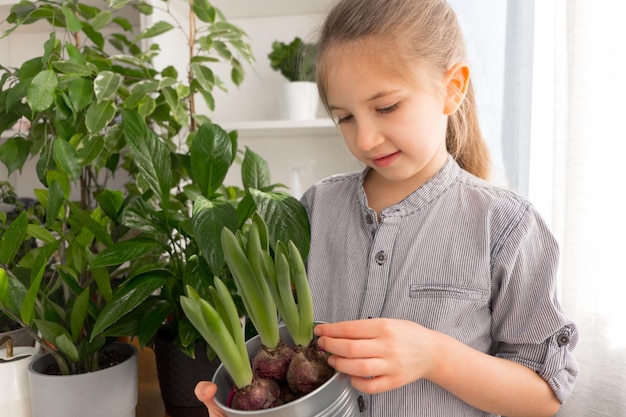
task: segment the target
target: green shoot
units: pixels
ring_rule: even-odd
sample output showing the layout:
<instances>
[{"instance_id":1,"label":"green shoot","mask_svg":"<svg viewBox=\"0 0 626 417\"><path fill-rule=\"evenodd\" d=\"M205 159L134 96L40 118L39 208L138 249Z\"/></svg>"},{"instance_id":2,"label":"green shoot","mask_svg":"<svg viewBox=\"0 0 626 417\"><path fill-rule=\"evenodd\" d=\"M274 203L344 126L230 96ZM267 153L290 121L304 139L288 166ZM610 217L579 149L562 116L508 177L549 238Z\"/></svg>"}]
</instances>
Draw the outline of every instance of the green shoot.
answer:
<instances>
[{"instance_id":1,"label":"green shoot","mask_svg":"<svg viewBox=\"0 0 626 417\"><path fill-rule=\"evenodd\" d=\"M197 292L190 286L186 287L187 296L181 296L181 307L192 324L216 353L237 387L241 388L252 383L253 375L245 344L243 333L235 305L226 286L215 276L216 289L212 290L219 306L215 308L205 300L201 299Z\"/></svg>"},{"instance_id":2,"label":"green shoot","mask_svg":"<svg viewBox=\"0 0 626 417\"><path fill-rule=\"evenodd\" d=\"M277 310L261 268L262 262L262 251L266 245L261 240L261 236L266 236L266 232L259 232L257 222L253 221L250 225L247 238L247 254L236 235L226 227L222 231L221 240L226 261L249 317L257 331L264 346L272 349L277 347L280 339L278 328Z\"/></svg>"}]
</instances>

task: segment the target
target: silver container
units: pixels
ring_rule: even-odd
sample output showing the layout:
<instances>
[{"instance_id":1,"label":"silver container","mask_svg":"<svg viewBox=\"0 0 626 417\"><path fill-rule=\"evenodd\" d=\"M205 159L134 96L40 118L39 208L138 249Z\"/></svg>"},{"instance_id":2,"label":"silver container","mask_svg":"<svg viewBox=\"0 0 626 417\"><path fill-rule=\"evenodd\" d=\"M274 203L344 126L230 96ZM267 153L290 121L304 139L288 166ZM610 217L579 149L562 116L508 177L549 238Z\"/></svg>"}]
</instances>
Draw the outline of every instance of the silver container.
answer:
<instances>
[{"instance_id":1,"label":"silver container","mask_svg":"<svg viewBox=\"0 0 626 417\"><path fill-rule=\"evenodd\" d=\"M270 409L251 411L236 410L226 406L227 400L234 383L223 365L220 365L212 380L218 387L215 399L218 406L225 412L228 417L250 416L283 417L355 417L359 416L358 405L358 394L351 384L348 376L341 373L336 373L324 384L312 392L294 401ZM261 345L260 339L257 335L246 343L248 355L250 358L257 353ZM286 344L294 344L285 326L281 326L280 334Z\"/></svg>"}]
</instances>

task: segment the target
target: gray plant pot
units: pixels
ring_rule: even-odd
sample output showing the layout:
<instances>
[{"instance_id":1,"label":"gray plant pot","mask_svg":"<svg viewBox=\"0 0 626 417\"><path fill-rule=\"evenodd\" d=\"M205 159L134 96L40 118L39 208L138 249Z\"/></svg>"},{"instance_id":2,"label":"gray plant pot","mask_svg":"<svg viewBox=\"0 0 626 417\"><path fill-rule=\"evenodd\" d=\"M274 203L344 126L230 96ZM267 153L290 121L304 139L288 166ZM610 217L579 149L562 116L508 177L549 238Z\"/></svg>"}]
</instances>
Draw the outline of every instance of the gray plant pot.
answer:
<instances>
[{"instance_id":1,"label":"gray plant pot","mask_svg":"<svg viewBox=\"0 0 626 417\"><path fill-rule=\"evenodd\" d=\"M336 373L324 384L312 392L296 400L277 407L263 410L249 411L236 410L226 406L229 394L235 384L223 365L220 365L214 376L213 381L218 387L215 399L218 406L225 412L228 417L252 416L277 417L355 417L359 416L358 401L358 394L351 384L347 375L340 373ZM246 343L248 356L251 357L258 352L261 343L259 337L255 336ZM280 335L287 344L294 344L287 330L283 325L280 329Z\"/></svg>"},{"instance_id":2,"label":"gray plant pot","mask_svg":"<svg viewBox=\"0 0 626 417\"><path fill-rule=\"evenodd\" d=\"M29 369L29 378L31 398L32 417L135 417L135 411L137 403L138 382L137 365L137 348L130 343L114 342L109 349L116 349L130 357L120 364L94 372L67 376L49 375L42 373L55 362L50 354L45 354L31 362Z\"/></svg>"}]
</instances>

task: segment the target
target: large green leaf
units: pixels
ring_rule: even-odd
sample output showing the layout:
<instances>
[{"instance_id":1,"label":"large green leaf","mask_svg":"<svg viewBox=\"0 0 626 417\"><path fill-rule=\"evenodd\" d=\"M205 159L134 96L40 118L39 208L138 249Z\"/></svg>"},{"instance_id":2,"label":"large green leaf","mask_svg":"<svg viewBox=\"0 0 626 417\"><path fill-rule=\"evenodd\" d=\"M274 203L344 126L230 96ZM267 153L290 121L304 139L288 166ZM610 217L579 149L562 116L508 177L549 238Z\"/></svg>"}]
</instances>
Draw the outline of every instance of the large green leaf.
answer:
<instances>
[{"instance_id":1,"label":"large green leaf","mask_svg":"<svg viewBox=\"0 0 626 417\"><path fill-rule=\"evenodd\" d=\"M59 324L55 322L38 319L34 321L37 327L44 339L52 343L72 361L79 361L79 356L78 351L75 345L72 343L71 338L67 330Z\"/></svg>"},{"instance_id":2,"label":"large green leaf","mask_svg":"<svg viewBox=\"0 0 626 417\"><path fill-rule=\"evenodd\" d=\"M75 180L79 178L82 170L78 160L76 149L68 142L60 138L56 138L53 143L54 159L58 167L71 178Z\"/></svg>"},{"instance_id":3,"label":"large green leaf","mask_svg":"<svg viewBox=\"0 0 626 417\"><path fill-rule=\"evenodd\" d=\"M115 107L113 101L102 101L92 104L88 109L86 115L86 126L90 133L95 133L99 132L112 121L115 115Z\"/></svg>"},{"instance_id":4,"label":"large green leaf","mask_svg":"<svg viewBox=\"0 0 626 417\"><path fill-rule=\"evenodd\" d=\"M231 141L228 135L220 126L213 124L203 124L198 130L190 147L192 178L199 188L203 196L211 198L223 183L231 164L232 158L232 146Z\"/></svg>"},{"instance_id":5,"label":"large green leaf","mask_svg":"<svg viewBox=\"0 0 626 417\"><path fill-rule=\"evenodd\" d=\"M55 73L51 70L43 70L34 77L27 89L26 97L29 105L34 112L38 112L48 109L53 104L55 97L55 91L58 85L58 81Z\"/></svg>"},{"instance_id":6,"label":"large green leaf","mask_svg":"<svg viewBox=\"0 0 626 417\"><path fill-rule=\"evenodd\" d=\"M83 63L72 61L55 61L52 65L54 69L64 74L83 77L87 77L92 75L93 71L89 66Z\"/></svg>"},{"instance_id":7,"label":"large green leaf","mask_svg":"<svg viewBox=\"0 0 626 417\"><path fill-rule=\"evenodd\" d=\"M61 6L61 10L65 18L66 22L66 27L69 31L74 33L79 32L82 28L81 24L78 18L71 9L66 6Z\"/></svg>"},{"instance_id":8,"label":"large green leaf","mask_svg":"<svg viewBox=\"0 0 626 417\"><path fill-rule=\"evenodd\" d=\"M192 63L191 67L195 76L203 90L210 91L212 90L215 84L215 76L212 70L207 66L203 65L199 63Z\"/></svg>"},{"instance_id":9,"label":"large green leaf","mask_svg":"<svg viewBox=\"0 0 626 417\"><path fill-rule=\"evenodd\" d=\"M140 324L140 328L138 336L140 346L143 347L152 342L159 329L161 329L168 316L172 311L172 305L162 302L156 305L154 309L149 312L149 314L145 314Z\"/></svg>"},{"instance_id":10,"label":"large green leaf","mask_svg":"<svg viewBox=\"0 0 626 417\"><path fill-rule=\"evenodd\" d=\"M143 39L151 38L162 34L167 32L174 28L172 24L163 21L159 21L150 27L147 28L140 33L134 40L137 41Z\"/></svg>"},{"instance_id":11,"label":"large green leaf","mask_svg":"<svg viewBox=\"0 0 626 417\"><path fill-rule=\"evenodd\" d=\"M169 195L172 183L171 162L171 158L166 146L154 133L149 130L144 120L135 110L122 109L122 119L123 131L134 161L138 169L150 187L160 198L162 206L166 207L169 203Z\"/></svg>"},{"instance_id":12,"label":"large green leaf","mask_svg":"<svg viewBox=\"0 0 626 417\"><path fill-rule=\"evenodd\" d=\"M87 310L89 303L89 287L86 287L82 293L77 296L74 302L71 313L70 320L70 328L71 338L74 343L78 342L80 337L87 314Z\"/></svg>"},{"instance_id":13,"label":"large green leaf","mask_svg":"<svg viewBox=\"0 0 626 417\"><path fill-rule=\"evenodd\" d=\"M225 261L223 250L221 244L221 234L224 227L234 231L238 225L236 209L230 203L218 200L212 201L200 197L195 202L192 216L194 236L204 258L214 275L219 275Z\"/></svg>"},{"instance_id":14,"label":"large green leaf","mask_svg":"<svg viewBox=\"0 0 626 417\"><path fill-rule=\"evenodd\" d=\"M63 190L59 182L55 181L51 181L49 184L48 195L48 204L46 212L46 224L49 228L56 219L62 207L65 198Z\"/></svg>"},{"instance_id":15,"label":"large green leaf","mask_svg":"<svg viewBox=\"0 0 626 417\"><path fill-rule=\"evenodd\" d=\"M91 102L93 94L93 82L91 79L82 77L76 77L69 83L67 92L73 110L77 113L89 105Z\"/></svg>"},{"instance_id":16,"label":"large green leaf","mask_svg":"<svg viewBox=\"0 0 626 417\"><path fill-rule=\"evenodd\" d=\"M267 162L261 157L250 149L251 148L246 147L245 153L241 168L242 182L245 189L251 188L261 190L266 187L270 186L271 182L269 166Z\"/></svg>"},{"instance_id":17,"label":"large green leaf","mask_svg":"<svg viewBox=\"0 0 626 417\"><path fill-rule=\"evenodd\" d=\"M124 193L120 191L106 189L96 195L96 199L104 212L111 220L117 221L119 214L123 204L124 198Z\"/></svg>"},{"instance_id":18,"label":"large green leaf","mask_svg":"<svg viewBox=\"0 0 626 417\"><path fill-rule=\"evenodd\" d=\"M210 2L207 0L193 0L193 11L200 21L207 23L211 23L215 22L216 12L215 8L211 6Z\"/></svg>"},{"instance_id":19,"label":"large green leaf","mask_svg":"<svg viewBox=\"0 0 626 417\"><path fill-rule=\"evenodd\" d=\"M0 263L7 265L11 264L21 245L27 233L28 221L26 212L22 212L9 226L0 239Z\"/></svg>"},{"instance_id":20,"label":"large green leaf","mask_svg":"<svg viewBox=\"0 0 626 417\"><path fill-rule=\"evenodd\" d=\"M95 236L96 236L99 241L107 247L113 244L111 236L106 229L91 216L89 212L81 209L79 205L72 202L68 202L71 212L71 216L67 219L71 221L71 225L78 230L81 227L86 229Z\"/></svg>"},{"instance_id":21,"label":"large green leaf","mask_svg":"<svg viewBox=\"0 0 626 417\"><path fill-rule=\"evenodd\" d=\"M0 302L1 306L19 316L20 309L28 290L21 281L13 275L1 268L0 269Z\"/></svg>"},{"instance_id":22,"label":"large green leaf","mask_svg":"<svg viewBox=\"0 0 626 417\"><path fill-rule=\"evenodd\" d=\"M6 309L9 302L9 277L4 268L0 268L0 307L5 307Z\"/></svg>"},{"instance_id":23,"label":"large green leaf","mask_svg":"<svg viewBox=\"0 0 626 417\"><path fill-rule=\"evenodd\" d=\"M122 212L120 222L126 227L142 231L148 233L157 233L163 229L160 224L159 219L154 216L154 209L139 197L131 197L128 203Z\"/></svg>"},{"instance_id":24,"label":"large green leaf","mask_svg":"<svg viewBox=\"0 0 626 417\"><path fill-rule=\"evenodd\" d=\"M103 34L99 31L94 28L90 23L83 21L82 25L83 27L83 31L90 40L100 49L104 49L105 44L105 40Z\"/></svg>"},{"instance_id":25,"label":"large green leaf","mask_svg":"<svg viewBox=\"0 0 626 417\"><path fill-rule=\"evenodd\" d=\"M112 12L108 10L100 10L96 16L92 19L91 24L94 30L99 30L107 26L113 19Z\"/></svg>"},{"instance_id":26,"label":"large green leaf","mask_svg":"<svg viewBox=\"0 0 626 417\"><path fill-rule=\"evenodd\" d=\"M91 267L91 272L100 293L107 302L110 302L112 298L112 290L110 276L106 267L99 268L95 268Z\"/></svg>"},{"instance_id":27,"label":"large green leaf","mask_svg":"<svg viewBox=\"0 0 626 417\"><path fill-rule=\"evenodd\" d=\"M110 71L103 71L98 74L95 80L94 85L94 89L98 102L104 101L108 101L113 100L122 81L122 77L118 74L114 73Z\"/></svg>"},{"instance_id":28,"label":"large green leaf","mask_svg":"<svg viewBox=\"0 0 626 417\"><path fill-rule=\"evenodd\" d=\"M23 322L29 325L32 321L34 316L34 308L36 303L44 273L50 257L54 254L58 247L60 241L56 241L51 244L42 247L36 258L31 272L30 285L24 299L20 309L20 315Z\"/></svg>"},{"instance_id":29,"label":"large green leaf","mask_svg":"<svg viewBox=\"0 0 626 417\"><path fill-rule=\"evenodd\" d=\"M128 261L134 260L146 254L163 249L163 245L159 242L148 238L136 238L118 242L101 251L91 262L91 267L94 268L108 266L116 266Z\"/></svg>"},{"instance_id":30,"label":"large green leaf","mask_svg":"<svg viewBox=\"0 0 626 417\"><path fill-rule=\"evenodd\" d=\"M0 160L7 168L9 174L17 170L21 170L28 157L30 148L30 143L22 138L17 137L7 139L5 143L0 144Z\"/></svg>"},{"instance_id":31,"label":"large green leaf","mask_svg":"<svg viewBox=\"0 0 626 417\"><path fill-rule=\"evenodd\" d=\"M136 276L129 282L122 286L115 292L112 300L104 308L95 323L92 332L90 341L103 332L110 326L118 321L127 314L136 308L154 292L166 283L162 277L155 275L145 274Z\"/></svg>"},{"instance_id":32,"label":"large green leaf","mask_svg":"<svg viewBox=\"0 0 626 417\"><path fill-rule=\"evenodd\" d=\"M90 165L100 157L100 158L106 155L105 141L102 135L92 135L81 140L81 143L77 150L77 156L79 164L82 166ZM99 160L96 162L99 163Z\"/></svg>"},{"instance_id":33,"label":"large green leaf","mask_svg":"<svg viewBox=\"0 0 626 417\"><path fill-rule=\"evenodd\" d=\"M300 201L289 194L284 192L267 192L251 189L249 191L255 202L257 210L266 223L269 231L271 245L275 248L275 244L279 240L283 242L293 241L304 259L307 257L310 243L310 227L306 210Z\"/></svg>"}]
</instances>

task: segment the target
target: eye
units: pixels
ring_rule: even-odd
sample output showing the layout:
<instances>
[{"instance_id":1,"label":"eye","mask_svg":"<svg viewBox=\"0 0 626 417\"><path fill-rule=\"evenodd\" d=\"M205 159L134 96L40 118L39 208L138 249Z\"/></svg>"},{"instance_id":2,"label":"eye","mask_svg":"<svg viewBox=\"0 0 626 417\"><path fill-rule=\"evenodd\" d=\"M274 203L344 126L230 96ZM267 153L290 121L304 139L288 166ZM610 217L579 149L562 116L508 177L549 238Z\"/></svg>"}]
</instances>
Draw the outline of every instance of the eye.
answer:
<instances>
[{"instance_id":1,"label":"eye","mask_svg":"<svg viewBox=\"0 0 626 417\"><path fill-rule=\"evenodd\" d=\"M399 103L396 103L389 106L377 109L378 112L383 114L390 113L394 111L399 107Z\"/></svg>"},{"instance_id":2,"label":"eye","mask_svg":"<svg viewBox=\"0 0 626 417\"><path fill-rule=\"evenodd\" d=\"M351 115L347 115L341 117L337 116L337 124L340 124L345 123L351 120L352 120L353 116Z\"/></svg>"}]
</instances>

